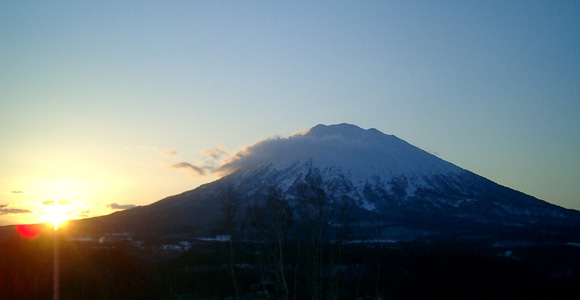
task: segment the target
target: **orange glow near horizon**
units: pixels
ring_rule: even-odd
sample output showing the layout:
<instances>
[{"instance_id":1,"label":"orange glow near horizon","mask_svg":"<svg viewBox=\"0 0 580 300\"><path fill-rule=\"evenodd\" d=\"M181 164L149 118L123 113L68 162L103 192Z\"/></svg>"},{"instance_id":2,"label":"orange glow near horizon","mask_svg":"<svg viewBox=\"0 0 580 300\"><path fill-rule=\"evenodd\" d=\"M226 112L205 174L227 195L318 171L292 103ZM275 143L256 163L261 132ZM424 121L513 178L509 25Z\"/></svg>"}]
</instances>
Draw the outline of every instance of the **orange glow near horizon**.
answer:
<instances>
[{"instance_id":1,"label":"orange glow near horizon","mask_svg":"<svg viewBox=\"0 0 580 300\"><path fill-rule=\"evenodd\" d=\"M62 204L65 202L59 200L55 198L52 202L52 204L45 204L46 207L44 211L44 221L52 224L55 231L60 226L64 225L70 218L69 213L67 206L69 204Z\"/></svg>"}]
</instances>

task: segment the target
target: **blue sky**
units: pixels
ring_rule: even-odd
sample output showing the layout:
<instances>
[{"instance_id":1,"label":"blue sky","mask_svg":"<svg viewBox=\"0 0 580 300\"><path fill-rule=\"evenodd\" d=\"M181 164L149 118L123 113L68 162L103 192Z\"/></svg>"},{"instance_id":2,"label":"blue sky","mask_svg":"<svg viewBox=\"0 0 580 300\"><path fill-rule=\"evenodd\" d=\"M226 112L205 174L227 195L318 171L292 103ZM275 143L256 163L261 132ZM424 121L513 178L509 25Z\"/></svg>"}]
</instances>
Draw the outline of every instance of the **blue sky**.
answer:
<instances>
[{"instance_id":1,"label":"blue sky","mask_svg":"<svg viewBox=\"0 0 580 300\"><path fill-rule=\"evenodd\" d=\"M580 209L580 3L576 1L360 1L344 2L316 1L274 2L258 1L101 1L94 3L71 1L29 2L4 0L0 5L0 190L0 224L31 222L42 217L42 201L58 198L73 204L70 217L89 216L112 212L111 205L144 205L218 178L213 174L201 175L171 167L183 161L196 165L223 159L244 147L271 136L286 136L319 124L350 123L397 136L444 159L507 186L567 208Z\"/></svg>"}]
</instances>

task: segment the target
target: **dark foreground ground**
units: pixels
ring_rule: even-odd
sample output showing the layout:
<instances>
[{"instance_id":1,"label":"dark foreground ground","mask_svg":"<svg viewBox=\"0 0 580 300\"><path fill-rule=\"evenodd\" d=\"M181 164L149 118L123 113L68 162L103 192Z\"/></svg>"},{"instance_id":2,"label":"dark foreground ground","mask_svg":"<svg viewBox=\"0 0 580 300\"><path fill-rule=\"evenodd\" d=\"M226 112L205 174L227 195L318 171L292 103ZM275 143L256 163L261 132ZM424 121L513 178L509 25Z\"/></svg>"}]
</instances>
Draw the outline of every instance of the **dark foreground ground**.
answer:
<instances>
[{"instance_id":1,"label":"dark foreground ground","mask_svg":"<svg viewBox=\"0 0 580 300\"><path fill-rule=\"evenodd\" d=\"M373 243L358 243L309 246L299 243L288 243L281 254L275 246L249 242L240 242L166 239L162 240L136 241L126 235L97 240L59 240L61 299L236 299L236 293L239 299L370 299L580 299L580 248L572 245L500 245L492 246L474 243L442 241L437 242ZM0 299L52 299L53 285L53 233L45 231L35 238L30 239L14 236L0 238Z\"/></svg>"}]
</instances>

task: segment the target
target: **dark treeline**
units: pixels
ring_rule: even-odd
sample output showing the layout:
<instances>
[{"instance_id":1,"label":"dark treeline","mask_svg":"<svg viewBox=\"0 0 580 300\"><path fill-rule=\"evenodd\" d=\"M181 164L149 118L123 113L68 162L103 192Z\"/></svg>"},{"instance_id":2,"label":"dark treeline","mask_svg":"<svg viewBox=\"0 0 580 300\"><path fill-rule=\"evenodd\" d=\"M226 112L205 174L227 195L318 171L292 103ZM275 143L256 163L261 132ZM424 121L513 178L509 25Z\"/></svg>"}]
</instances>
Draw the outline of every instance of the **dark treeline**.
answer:
<instances>
[{"instance_id":1,"label":"dark treeline","mask_svg":"<svg viewBox=\"0 0 580 300\"><path fill-rule=\"evenodd\" d=\"M235 276L232 276L228 242L197 243L188 251L170 258L146 249L138 249L129 245L119 245L114 248L95 247L96 244L61 241L61 299L311 299L577 299L580 294L580 252L577 248L564 246L543 246L514 248L510 250L483 248L451 243L428 244L418 243L342 245L339 258L335 245L323 245L318 255L321 261L316 263L316 255L306 255L306 246L289 242L284 253L284 264L281 269L276 257L267 258L265 254L258 252L256 242L233 242ZM16 239L0 244L0 294L2 299L52 299L52 260L51 237L41 237L32 240Z\"/></svg>"},{"instance_id":2,"label":"dark treeline","mask_svg":"<svg viewBox=\"0 0 580 300\"><path fill-rule=\"evenodd\" d=\"M144 253L137 253L135 248L127 245L116 247L100 247L95 243L89 243L69 242L61 239L58 244L60 261L60 299L157 299L161 290L155 275L153 264L149 261L142 258ZM15 236L11 239L0 244L0 299L52 299L53 291L53 232L46 232L32 239L27 239Z\"/></svg>"},{"instance_id":3,"label":"dark treeline","mask_svg":"<svg viewBox=\"0 0 580 300\"><path fill-rule=\"evenodd\" d=\"M227 186L219 196L222 206L222 221L215 229L216 235L228 236L220 241L190 240L191 248L180 252L164 249L163 244L176 244L180 240L160 239L153 241L105 243L60 240L60 299L434 299L578 299L580 295L580 248L569 246L537 246L502 248L469 242L423 241L391 243L369 242L364 243L346 242L354 229L348 206L331 197L317 177L307 177L306 183L299 186L291 202L279 189L272 188L261 200L247 206L233 188ZM34 239L26 239L15 236L0 243L0 299L50 299L52 294L52 232L45 232Z\"/></svg>"}]
</instances>

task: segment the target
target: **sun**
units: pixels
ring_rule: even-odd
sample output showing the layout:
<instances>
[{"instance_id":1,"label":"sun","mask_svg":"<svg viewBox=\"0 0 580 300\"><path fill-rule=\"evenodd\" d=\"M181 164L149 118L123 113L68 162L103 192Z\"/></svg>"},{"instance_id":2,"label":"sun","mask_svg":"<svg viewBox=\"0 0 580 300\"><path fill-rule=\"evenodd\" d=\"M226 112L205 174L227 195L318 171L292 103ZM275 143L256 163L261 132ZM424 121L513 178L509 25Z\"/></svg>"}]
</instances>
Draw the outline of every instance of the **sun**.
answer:
<instances>
[{"instance_id":1,"label":"sun","mask_svg":"<svg viewBox=\"0 0 580 300\"><path fill-rule=\"evenodd\" d=\"M60 201L56 199L50 201L46 201L42 204L45 206L44 213L44 221L53 224L54 230L57 230L59 226L61 226L70 218L67 205L65 201Z\"/></svg>"}]
</instances>

